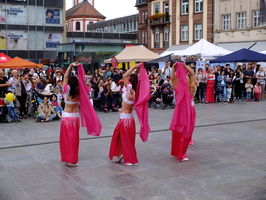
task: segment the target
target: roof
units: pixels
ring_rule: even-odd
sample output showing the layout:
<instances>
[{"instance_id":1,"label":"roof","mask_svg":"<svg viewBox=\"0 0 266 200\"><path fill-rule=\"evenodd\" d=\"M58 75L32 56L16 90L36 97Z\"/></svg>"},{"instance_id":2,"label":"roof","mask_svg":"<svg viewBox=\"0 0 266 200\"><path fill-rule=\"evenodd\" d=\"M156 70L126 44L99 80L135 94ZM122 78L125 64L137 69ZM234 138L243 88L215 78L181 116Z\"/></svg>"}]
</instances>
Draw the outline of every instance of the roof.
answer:
<instances>
[{"instance_id":1,"label":"roof","mask_svg":"<svg viewBox=\"0 0 266 200\"><path fill-rule=\"evenodd\" d=\"M239 50L243 48L247 48L247 49L249 48L254 51L260 52L262 51L266 51L266 41L260 41L254 42L256 41L252 41L248 42L240 42L224 43L220 43L216 45L219 46L233 52Z\"/></svg>"},{"instance_id":2,"label":"roof","mask_svg":"<svg viewBox=\"0 0 266 200\"><path fill-rule=\"evenodd\" d=\"M243 49L237 51L227 55L219 57L219 58L212 60L211 61L211 62L216 63L235 62L265 62L266 60L266 55L264 54L259 53L248 49L243 48Z\"/></svg>"},{"instance_id":3,"label":"roof","mask_svg":"<svg viewBox=\"0 0 266 200\"><path fill-rule=\"evenodd\" d=\"M142 45L136 45L138 46L133 46L127 47L120 52L120 53L115 56L119 63L120 62L129 62L133 61L138 62L145 62L159 58L159 55L151 51L144 46ZM105 59L105 63L111 63L111 58L106 60Z\"/></svg>"},{"instance_id":4,"label":"roof","mask_svg":"<svg viewBox=\"0 0 266 200\"><path fill-rule=\"evenodd\" d=\"M70 9L66 11L66 19L73 18L85 17L92 18L96 18L105 19L106 17L104 16L99 12L86 0L83 1Z\"/></svg>"},{"instance_id":5,"label":"roof","mask_svg":"<svg viewBox=\"0 0 266 200\"><path fill-rule=\"evenodd\" d=\"M18 57L16 57L3 64L0 64L0 69L3 68L8 68L12 69L21 68L38 68L41 66L37 64L23 59Z\"/></svg>"}]
</instances>

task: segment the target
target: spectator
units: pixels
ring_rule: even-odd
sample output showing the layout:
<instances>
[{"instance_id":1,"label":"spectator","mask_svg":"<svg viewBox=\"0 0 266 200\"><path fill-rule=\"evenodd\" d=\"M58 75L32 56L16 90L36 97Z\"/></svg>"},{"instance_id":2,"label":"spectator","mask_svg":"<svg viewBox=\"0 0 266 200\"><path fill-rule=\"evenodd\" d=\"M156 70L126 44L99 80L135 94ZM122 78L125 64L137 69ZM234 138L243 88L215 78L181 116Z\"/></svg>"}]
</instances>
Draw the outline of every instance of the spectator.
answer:
<instances>
[{"instance_id":1,"label":"spectator","mask_svg":"<svg viewBox=\"0 0 266 200\"><path fill-rule=\"evenodd\" d=\"M42 104L39 105L38 109L38 113L39 113L37 117L36 122L47 122L51 121L56 118L56 113L52 105L48 103L48 98L46 97L44 97Z\"/></svg>"},{"instance_id":2,"label":"spectator","mask_svg":"<svg viewBox=\"0 0 266 200\"><path fill-rule=\"evenodd\" d=\"M228 76L229 75L231 71L233 71L231 68L230 64L226 64L225 69L225 76Z\"/></svg>"},{"instance_id":3,"label":"spectator","mask_svg":"<svg viewBox=\"0 0 266 200\"><path fill-rule=\"evenodd\" d=\"M170 76L171 74L171 62L167 62L164 68L163 69L162 75L164 76L164 80L166 80L167 76Z\"/></svg>"},{"instance_id":4,"label":"spectator","mask_svg":"<svg viewBox=\"0 0 266 200\"><path fill-rule=\"evenodd\" d=\"M15 87L16 89L15 94L17 99L18 99L20 107L20 117L23 118L27 118L28 116L26 111L26 107L27 93L25 84L24 75L23 75L19 77L17 81L16 79Z\"/></svg>"},{"instance_id":5,"label":"spectator","mask_svg":"<svg viewBox=\"0 0 266 200\"><path fill-rule=\"evenodd\" d=\"M14 95L16 91L16 87L15 83L17 82L18 78L18 72L17 70L13 70L11 73L12 75L9 79L8 81L10 86L9 85L8 91L12 92Z\"/></svg>"},{"instance_id":6,"label":"spectator","mask_svg":"<svg viewBox=\"0 0 266 200\"><path fill-rule=\"evenodd\" d=\"M265 83L266 73L264 71L263 67L260 67L258 72L256 74L257 81L260 85L261 89L261 100L263 100L263 96L265 91Z\"/></svg>"},{"instance_id":7,"label":"spectator","mask_svg":"<svg viewBox=\"0 0 266 200\"><path fill-rule=\"evenodd\" d=\"M255 101L260 101L261 99L262 90L259 82L258 81L254 87L254 97Z\"/></svg>"},{"instance_id":8,"label":"spectator","mask_svg":"<svg viewBox=\"0 0 266 200\"><path fill-rule=\"evenodd\" d=\"M235 79L234 83L235 89L235 96L238 101L242 98L243 91L244 87L243 74L241 70L241 66L238 66L235 74Z\"/></svg>"},{"instance_id":9,"label":"spectator","mask_svg":"<svg viewBox=\"0 0 266 200\"><path fill-rule=\"evenodd\" d=\"M8 114L11 118L13 121L14 122L20 122L19 116L17 114L15 110L14 102L13 102L14 100L10 102L9 103L5 97L4 101L6 105L8 110Z\"/></svg>"},{"instance_id":10,"label":"spectator","mask_svg":"<svg viewBox=\"0 0 266 200\"><path fill-rule=\"evenodd\" d=\"M9 83L8 80L4 75L4 72L1 68L0 71L0 97L4 97L5 95L8 91L8 87L12 85L14 83Z\"/></svg>"},{"instance_id":11,"label":"spectator","mask_svg":"<svg viewBox=\"0 0 266 200\"><path fill-rule=\"evenodd\" d=\"M203 102L205 98L206 81L206 76L203 72L203 69L201 68L199 68L197 73L196 75L197 85L196 100L196 101L201 102Z\"/></svg>"},{"instance_id":12,"label":"spectator","mask_svg":"<svg viewBox=\"0 0 266 200\"><path fill-rule=\"evenodd\" d=\"M227 94L226 80L225 71L222 71L220 75L218 75L217 80L216 94L218 99L218 101L222 102L226 101L227 97L226 93Z\"/></svg>"},{"instance_id":13,"label":"spectator","mask_svg":"<svg viewBox=\"0 0 266 200\"><path fill-rule=\"evenodd\" d=\"M113 111L117 111L114 104L113 94L109 84L107 84L104 89L103 96L104 94L104 112L107 112L111 110Z\"/></svg>"},{"instance_id":14,"label":"spectator","mask_svg":"<svg viewBox=\"0 0 266 200\"><path fill-rule=\"evenodd\" d=\"M215 74L214 76L213 72L211 68L209 68L209 74L208 72L206 79L207 77L206 92L206 103L214 103L215 101L214 97L215 87Z\"/></svg>"},{"instance_id":15,"label":"spectator","mask_svg":"<svg viewBox=\"0 0 266 200\"><path fill-rule=\"evenodd\" d=\"M61 119L63 109L62 108L59 102L58 101L57 96L56 94L52 94L52 96L50 98L50 103L53 107L58 117Z\"/></svg>"},{"instance_id":16,"label":"spectator","mask_svg":"<svg viewBox=\"0 0 266 200\"><path fill-rule=\"evenodd\" d=\"M252 80L250 79L248 79L246 85L245 83L246 93L247 97L246 95L246 101L252 101L251 97L252 89L253 89Z\"/></svg>"}]
</instances>

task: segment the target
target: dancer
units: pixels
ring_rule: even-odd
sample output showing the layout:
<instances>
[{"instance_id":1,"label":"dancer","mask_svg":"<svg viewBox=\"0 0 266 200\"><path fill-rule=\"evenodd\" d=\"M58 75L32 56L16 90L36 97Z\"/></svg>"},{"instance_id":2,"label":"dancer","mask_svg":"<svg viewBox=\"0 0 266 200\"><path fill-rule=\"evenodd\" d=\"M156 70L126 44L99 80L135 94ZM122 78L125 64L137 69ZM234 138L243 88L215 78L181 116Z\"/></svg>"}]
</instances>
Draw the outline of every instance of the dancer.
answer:
<instances>
[{"instance_id":1,"label":"dancer","mask_svg":"<svg viewBox=\"0 0 266 200\"><path fill-rule=\"evenodd\" d=\"M115 156L119 159L116 161L121 162L123 158L125 165L137 165L138 163L137 154L135 146L135 140L136 130L134 118L132 112L134 106L141 125L140 136L144 142L148 140L148 135L150 131L148 120L148 102L150 98L150 91L148 75L145 68L143 63L134 66L127 71L123 76L124 85L122 97L122 106L120 115L120 119L114 131L110 147L109 157L111 161ZM137 75L139 70L140 70L139 76Z\"/></svg>"},{"instance_id":2,"label":"dancer","mask_svg":"<svg viewBox=\"0 0 266 200\"><path fill-rule=\"evenodd\" d=\"M79 136L80 122L81 121L82 126L87 128L87 133L95 136L99 136L102 127L100 122L89 100L88 94L90 89L86 87L85 80L85 75L84 70L82 65L77 63L72 63L68 68L65 74L63 84L64 84L63 93L65 104L64 112L62 113L62 117L60 131L60 143L61 161L66 163L67 166L72 167L77 167L78 165ZM72 71L73 67L78 67L78 77L70 75Z\"/></svg>"},{"instance_id":3,"label":"dancer","mask_svg":"<svg viewBox=\"0 0 266 200\"><path fill-rule=\"evenodd\" d=\"M172 72L171 76L173 88L175 89L175 100L176 104L172 120L170 127L170 130L172 130L172 146L171 155L176 156L180 162L190 160L186 156L186 152L189 144L192 142L192 136L194 129L196 119L196 115L193 98L196 90L196 80L194 71L189 67L181 63L176 63L172 68Z\"/></svg>"}]
</instances>

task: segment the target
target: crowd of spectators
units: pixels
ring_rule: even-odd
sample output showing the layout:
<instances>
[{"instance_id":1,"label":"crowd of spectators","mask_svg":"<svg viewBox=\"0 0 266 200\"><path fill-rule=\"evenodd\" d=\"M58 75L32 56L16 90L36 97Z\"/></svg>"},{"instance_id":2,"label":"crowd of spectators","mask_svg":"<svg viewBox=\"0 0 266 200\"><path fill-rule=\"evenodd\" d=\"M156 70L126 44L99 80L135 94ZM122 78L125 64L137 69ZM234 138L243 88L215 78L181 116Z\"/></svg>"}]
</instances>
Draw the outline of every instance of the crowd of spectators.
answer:
<instances>
[{"instance_id":1,"label":"crowd of spectators","mask_svg":"<svg viewBox=\"0 0 266 200\"><path fill-rule=\"evenodd\" d=\"M6 119L2 117L8 115L13 122L20 122L20 118L35 117L37 122L48 122L56 119L60 119L64 105L64 101L62 95L64 73L63 69L50 67L46 70L37 69L31 69L22 71L12 70L6 71L0 70L0 119ZM234 71L228 63L224 68L218 65L212 69L207 63L204 69L195 70L195 75L197 82L197 91L194 98L196 103L209 103L222 102L231 103L242 100L250 101L254 100L257 101L262 100L265 89L265 73L262 67L253 64L237 66ZM124 85L122 78L124 71L120 69L112 67L101 67L100 69L96 69L92 75L88 70L85 76L87 85L92 88L90 95L91 102L97 110L105 112L117 112L121 106L122 100L121 96ZM151 91L150 107L157 108L174 107L174 92L171 83L171 64L167 62L163 69L151 67L149 71L149 76ZM9 102L5 99L5 95L10 92L16 96L15 101Z\"/></svg>"}]
</instances>

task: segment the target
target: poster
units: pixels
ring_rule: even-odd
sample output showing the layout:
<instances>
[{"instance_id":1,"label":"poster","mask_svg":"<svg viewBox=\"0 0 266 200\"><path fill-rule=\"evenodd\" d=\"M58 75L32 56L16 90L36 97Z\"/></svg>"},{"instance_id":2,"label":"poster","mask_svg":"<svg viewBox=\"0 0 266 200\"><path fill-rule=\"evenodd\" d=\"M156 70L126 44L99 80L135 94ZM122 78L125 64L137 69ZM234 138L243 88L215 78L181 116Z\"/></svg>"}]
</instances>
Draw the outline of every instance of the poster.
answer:
<instances>
[{"instance_id":1,"label":"poster","mask_svg":"<svg viewBox=\"0 0 266 200\"><path fill-rule=\"evenodd\" d=\"M46 9L45 15L45 19L47 24L60 24L60 10L58 9Z\"/></svg>"},{"instance_id":2,"label":"poster","mask_svg":"<svg viewBox=\"0 0 266 200\"><path fill-rule=\"evenodd\" d=\"M7 48L7 44L6 31L1 30L0 33L0 50L3 50Z\"/></svg>"},{"instance_id":3,"label":"poster","mask_svg":"<svg viewBox=\"0 0 266 200\"><path fill-rule=\"evenodd\" d=\"M28 40L27 35L27 31L8 31L7 34L7 46L9 50L24 50L29 48L27 48Z\"/></svg>"},{"instance_id":4,"label":"poster","mask_svg":"<svg viewBox=\"0 0 266 200\"><path fill-rule=\"evenodd\" d=\"M3 3L1 6L0 4L0 22L4 23L15 24L26 24L27 22L27 10L25 6L15 5L9 5L5 6Z\"/></svg>"},{"instance_id":5,"label":"poster","mask_svg":"<svg viewBox=\"0 0 266 200\"><path fill-rule=\"evenodd\" d=\"M209 62L207 61L196 61L196 71L197 73L199 68L200 69L201 68L204 72L205 70L205 64L209 64ZM212 65L211 67L213 68Z\"/></svg>"},{"instance_id":6,"label":"poster","mask_svg":"<svg viewBox=\"0 0 266 200\"><path fill-rule=\"evenodd\" d=\"M45 40L46 48L57 48L57 46L62 40L62 35L60 34L52 33L49 33L45 34Z\"/></svg>"}]
</instances>

